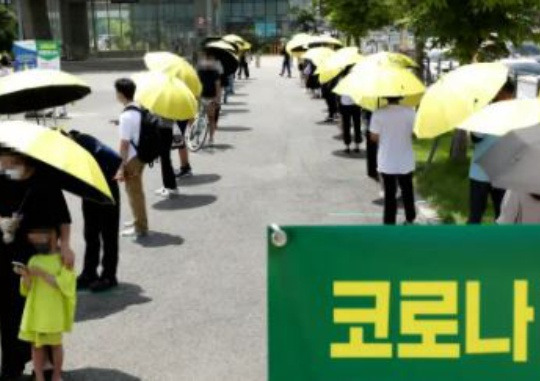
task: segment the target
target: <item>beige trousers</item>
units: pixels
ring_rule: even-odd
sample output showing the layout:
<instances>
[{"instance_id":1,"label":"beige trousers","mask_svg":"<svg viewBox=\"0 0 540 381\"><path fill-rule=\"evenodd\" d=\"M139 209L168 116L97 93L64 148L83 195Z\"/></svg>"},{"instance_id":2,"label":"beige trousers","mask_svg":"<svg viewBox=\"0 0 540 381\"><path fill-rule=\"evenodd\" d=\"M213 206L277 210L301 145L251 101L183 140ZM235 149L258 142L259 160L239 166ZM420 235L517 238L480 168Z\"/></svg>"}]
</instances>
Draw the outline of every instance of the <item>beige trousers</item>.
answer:
<instances>
[{"instance_id":1,"label":"beige trousers","mask_svg":"<svg viewBox=\"0 0 540 381\"><path fill-rule=\"evenodd\" d=\"M125 167L125 186L134 219L134 226L137 233L144 233L148 232L148 222L145 198L143 187L143 173L145 165L138 158L134 158L129 161Z\"/></svg>"}]
</instances>

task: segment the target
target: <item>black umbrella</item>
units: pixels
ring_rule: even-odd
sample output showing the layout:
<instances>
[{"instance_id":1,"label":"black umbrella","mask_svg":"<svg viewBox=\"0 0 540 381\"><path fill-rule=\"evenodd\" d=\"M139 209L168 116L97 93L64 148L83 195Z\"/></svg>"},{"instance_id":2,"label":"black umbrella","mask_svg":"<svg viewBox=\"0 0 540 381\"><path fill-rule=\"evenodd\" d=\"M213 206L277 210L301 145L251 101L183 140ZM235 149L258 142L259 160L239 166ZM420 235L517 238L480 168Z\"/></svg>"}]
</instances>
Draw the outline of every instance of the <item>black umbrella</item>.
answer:
<instances>
[{"instance_id":1,"label":"black umbrella","mask_svg":"<svg viewBox=\"0 0 540 381\"><path fill-rule=\"evenodd\" d=\"M62 106L80 99L88 95L91 91L90 87L77 77L61 71L35 69L15 73L7 76L0 79L0 114L14 114L23 112L40 110L53 107Z\"/></svg>"},{"instance_id":2,"label":"black umbrella","mask_svg":"<svg viewBox=\"0 0 540 381\"><path fill-rule=\"evenodd\" d=\"M213 56L220 61L223 67L225 75L229 75L234 74L237 70L239 66L238 60L227 43L220 41L221 42L216 42L206 45L205 50L207 53Z\"/></svg>"}]
</instances>

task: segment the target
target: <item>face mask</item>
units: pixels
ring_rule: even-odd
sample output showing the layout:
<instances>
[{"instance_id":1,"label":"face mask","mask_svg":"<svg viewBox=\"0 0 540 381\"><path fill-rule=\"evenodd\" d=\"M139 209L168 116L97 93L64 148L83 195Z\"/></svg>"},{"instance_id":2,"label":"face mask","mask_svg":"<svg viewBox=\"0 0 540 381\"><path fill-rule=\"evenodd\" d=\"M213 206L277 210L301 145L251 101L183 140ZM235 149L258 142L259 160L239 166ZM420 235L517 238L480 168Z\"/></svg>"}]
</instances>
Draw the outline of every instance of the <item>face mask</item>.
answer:
<instances>
[{"instance_id":1,"label":"face mask","mask_svg":"<svg viewBox=\"0 0 540 381\"><path fill-rule=\"evenodd\" d=\"M24 170L23 169L19 167L19 168L8 169L4 170L4 174L11 180L15 181L19 181L22 180L24 172Z\"/></svg>"},{"instance_id":2,"label":"face mask","mask_svg":"<svg viewBox=\"0 0 540 381\"><path fill-rule=\"evenodd\" d=\"M32 244L32 246L36 254L47 254L51 252L51 249L50 244L46 243L34 243L36 244Z\"/></svg>"}]
</instances>

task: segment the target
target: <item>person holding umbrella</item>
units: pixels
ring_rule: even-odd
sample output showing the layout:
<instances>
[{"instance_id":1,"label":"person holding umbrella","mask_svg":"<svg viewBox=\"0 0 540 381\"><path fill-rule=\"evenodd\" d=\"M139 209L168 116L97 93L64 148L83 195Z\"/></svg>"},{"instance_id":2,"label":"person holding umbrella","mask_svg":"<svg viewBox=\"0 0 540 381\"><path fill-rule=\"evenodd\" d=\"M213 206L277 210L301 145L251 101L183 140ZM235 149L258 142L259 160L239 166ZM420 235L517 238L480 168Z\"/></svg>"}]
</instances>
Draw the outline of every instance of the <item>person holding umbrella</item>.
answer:
<instances>
[{"instance_id":1,"label":"person holding umbrella","mask_svg":"<svg viewBox=\"0 0 540 381\"><path fill-rule=\"evenodd\" d=\"M105 291L118 286L117 274L119 247L120 201L120 195L118 183L114 178L122 163L121 157L112 149L93 136L72 129L68 134L73 140L91 154L96 160L104 174L114 199L114 203L100 203L83 199L82 206L84 225L84 236L86 247L83 269L77 280L77 289L89 289L94 292ZM101 275L98 277L98 268L101 262L102 269ZM100 252L103 244L103 256L100 262Z\"/></svg>"},{"instance_id":2,"label":"person holding umbrella","mask_svg":"<svg viewBox=\"0 0 540 381\"><path fill-rule=\"evenodd\" d=\"M470 185L470 202L468 224L481 224L487 207L488 198L491 197L495 213L495 217L498 218L501 212L501 205L505 194L505 190L493 186L488 175L479 164L477 161L481 157L492 147L496 144L499 138L493 135L472 133L471 137L474 144L474 151L469 173ZM508 80L501 89L493 101L494 103L512 99L516 91L516 87L513 81Z\"/></svg>"},{"instance_id":3,"label":"person holding umbrella","mask_svg":"<svg viewBox=\"0 0 540 381\"><path fill-rule=\"evenodd\" d=\"M212 55L203 51L198 66L198 74L202 84L203 88L201 96L201 100L207 111L208 118L210 129L209 144L214 145L214 138L217 127L217 114L220 103L222 88L221 77L222 73L218 70L217 62Z\"/></svg>"},{"instance_id":4,"label":"person holding umbrella","mask_svg":"<svg viewBox=\"0 0 540 381\"><path fill-rule=\"evenodd\" d=\"M15 379L22 375L26 362L30 360L29 347L17 338L24 305L24 301L19 292L19 280L13 269L12 262L26 263L32 253L32 249L25 240L31 226L37 222L53 227L59 234L58 242L63 262L68 268L73 268L75 256L70 244L70 233L71 219L65 199L61 190L49 177L48 171L36 161L3 146L0 150L0 163L3 173L0 177L0 225L1 229L0 250L0 331L2 351L2 366L1 379Z\"/></svg>"}]
</instances>

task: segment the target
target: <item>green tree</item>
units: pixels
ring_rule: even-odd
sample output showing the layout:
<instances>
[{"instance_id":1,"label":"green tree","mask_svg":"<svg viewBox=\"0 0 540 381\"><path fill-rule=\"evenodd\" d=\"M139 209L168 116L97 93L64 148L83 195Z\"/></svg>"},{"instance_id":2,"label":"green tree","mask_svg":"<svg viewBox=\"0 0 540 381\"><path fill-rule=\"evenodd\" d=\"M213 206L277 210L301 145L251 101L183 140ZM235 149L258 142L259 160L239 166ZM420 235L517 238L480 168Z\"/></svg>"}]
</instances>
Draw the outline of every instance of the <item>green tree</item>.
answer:
<instances>
[{"instance_id":1,"label":"green tree","mask_svg":"<svg viewBox=\"0 0 540 381\"><path fill-rule=\"evenodd\" d=\"M463 63L469 63L473 61L483 46L493 40L494 32L501 41L510 41L517 44L529 39L537 37L535 26L539 25L540 0L393 0L405 16L403 21L421 38L426 40L430 38L434 39L437 44L449 46L453 49L453 55Z\"/></svg>"},{"instance_id":2,"label":"green tree","mask_svg":"<svg viewBox=\"0 0 540 381\"><path fill-rule=\"evenodd\" d=\"M16 38L17 32L17 27L15 15L6 7L0 4L0 52L7 52L11 51L13 42Z\"/></svg>"},{"instance_id":3,"label":"green tree","mask_svg":"<svg viewBox=\"0 0 540 381\"><path fill-rule=\"evenodd\" d=\"M323 0L322 8L327 18L334 27L357 40L365 35L371 30L376 30L391 24L394 19L393 7L389 0Z\"/></svg>"},{"instance_id":4,"label":"green tree","mask_svg":"<svg viewBox=\"0 0 540 381\"><path fill-rule=\"evenodd\" d=\"M315 12L312 8L306 8L294 7L290 9L293 17L293 22L297 30L303 32L317 32L317 18Z\"/></svg>"}]
</instances>

